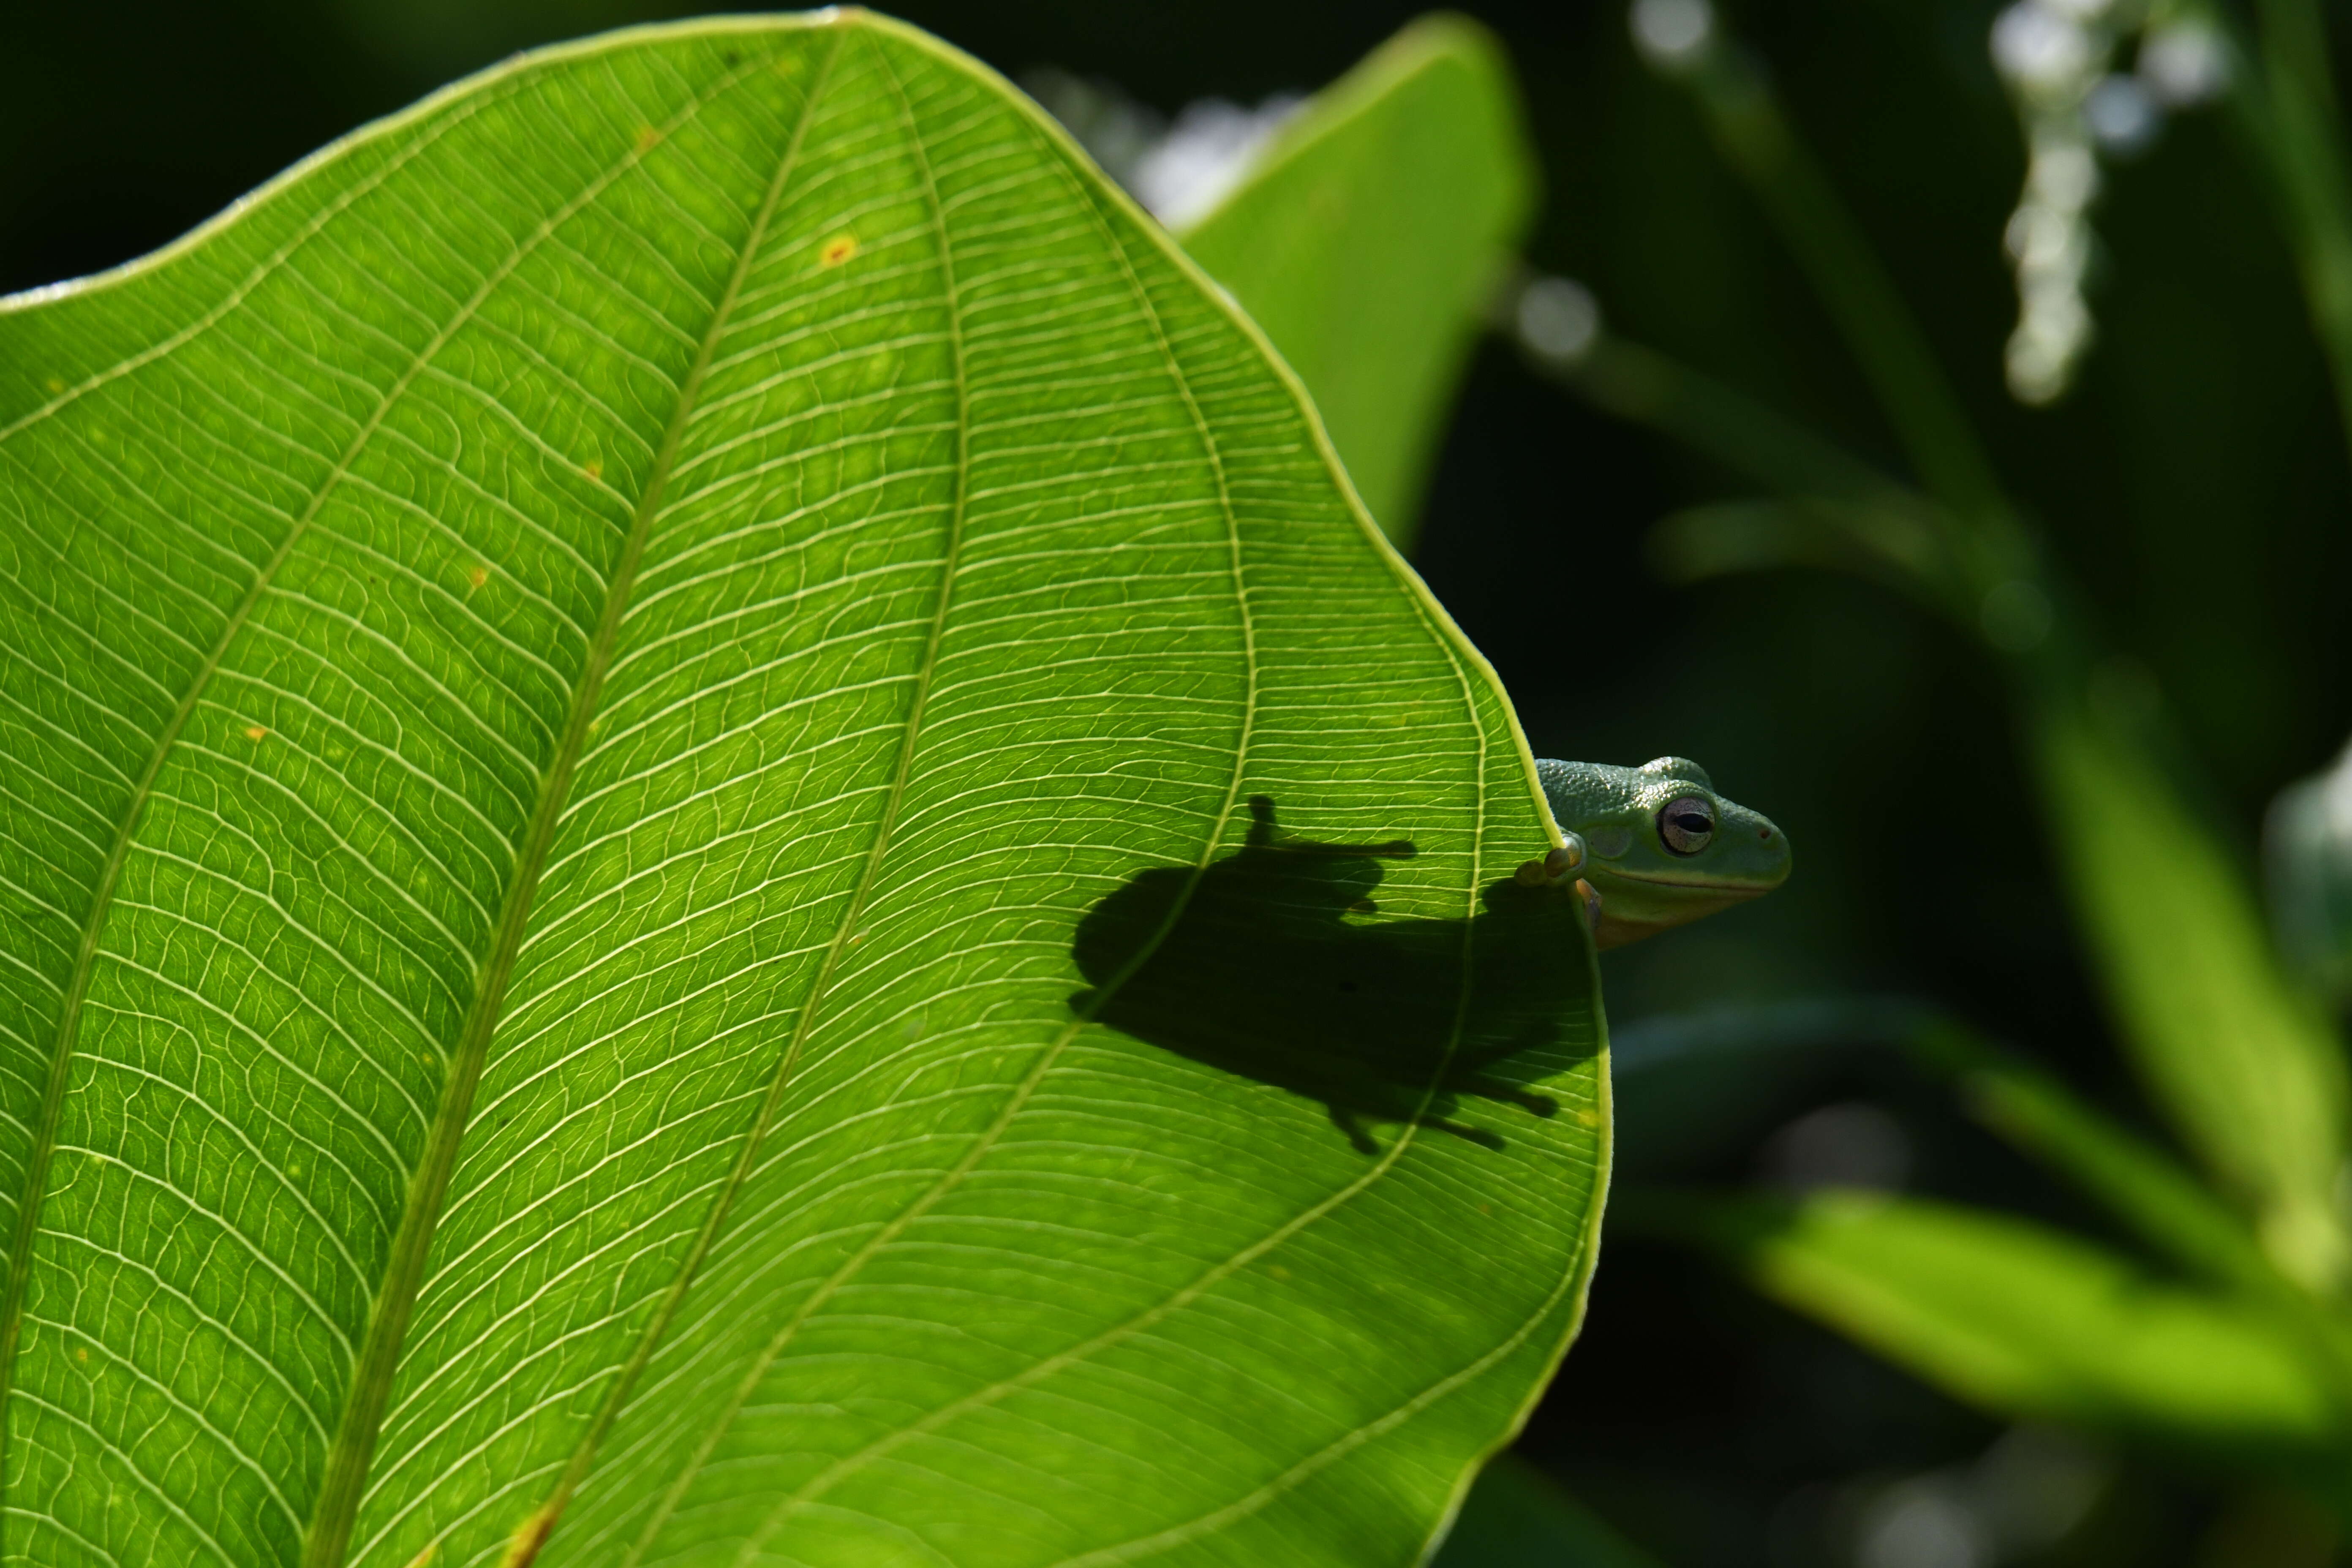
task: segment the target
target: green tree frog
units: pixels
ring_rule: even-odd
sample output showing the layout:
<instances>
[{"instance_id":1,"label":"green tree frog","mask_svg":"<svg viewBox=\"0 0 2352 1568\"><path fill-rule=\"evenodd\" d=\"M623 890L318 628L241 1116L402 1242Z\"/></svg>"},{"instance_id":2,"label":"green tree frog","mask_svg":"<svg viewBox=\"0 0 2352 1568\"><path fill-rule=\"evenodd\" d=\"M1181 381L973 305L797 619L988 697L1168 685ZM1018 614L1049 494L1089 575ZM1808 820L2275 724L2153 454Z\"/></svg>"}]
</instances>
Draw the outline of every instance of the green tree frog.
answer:
<instances>
[{"instance_id":1,"label":"green tree frog","mask_svg":"<svg viewBox=\"0 0 2352 1568\"><path fill-rule=\"evenodd\" d=\"M1786 880L1792 855L1787 837L1769 819L1718 795L1704 769L1690 760L1668 755L1634 769L1539 758L1535 768L1567 847L1521 868L1522 880L1555 882L1575 877L1585 899L1598 947L1616 947L1765 894Z\"/></svg>"}]
</instances>

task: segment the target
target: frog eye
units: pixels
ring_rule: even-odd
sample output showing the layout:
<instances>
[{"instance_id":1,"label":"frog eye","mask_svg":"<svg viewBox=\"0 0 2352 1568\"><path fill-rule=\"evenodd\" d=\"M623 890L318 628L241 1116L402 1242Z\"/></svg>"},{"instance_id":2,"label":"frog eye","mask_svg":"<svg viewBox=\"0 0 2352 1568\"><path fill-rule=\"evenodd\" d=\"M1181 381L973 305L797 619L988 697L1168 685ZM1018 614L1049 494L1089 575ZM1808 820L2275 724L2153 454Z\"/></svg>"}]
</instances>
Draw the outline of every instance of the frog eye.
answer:
<instances>
[{"instance_id":1,"label":"frog eye","mask_svg":"<svg viewBox=\"0 0 2352 1568\"><path fill-rule=\"evenodd\" d=\"M1671 853L1685 856L1695 855L1708 847L1717 825L1713 803L1702 795L1684 795L1673 800L1657 816L1661 839Z\"/></svg>"}]
</instances>

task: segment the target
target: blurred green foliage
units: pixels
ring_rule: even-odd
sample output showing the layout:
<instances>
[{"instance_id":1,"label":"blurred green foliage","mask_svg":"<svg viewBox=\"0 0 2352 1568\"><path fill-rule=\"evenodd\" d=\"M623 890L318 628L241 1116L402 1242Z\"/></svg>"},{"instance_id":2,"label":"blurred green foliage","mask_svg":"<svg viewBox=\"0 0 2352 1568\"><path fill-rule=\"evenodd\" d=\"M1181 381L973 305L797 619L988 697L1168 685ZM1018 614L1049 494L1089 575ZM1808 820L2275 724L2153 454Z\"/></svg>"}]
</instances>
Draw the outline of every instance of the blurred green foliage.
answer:
<instances>
[{"instance_id":1,"label":"blurred green foliage","mask_svg":"<svg viewBox=\"0 0 2352 1568\"><path fill-rule=\"evenodd\" d=\"M1629 1200L1636 1224L1684 1233L1736 1258L1762 1288L1979 1402L2022 1415L2060 1419L2187 1447L2300 1456L2336 1437L2336 1418L2324 1371L2252 1308L2174 1284L2103 1247L2047 1226L1989 1211L1860 1191L1827 1190L1803 1200L1772 1196L1717 1202L1643 1194Z\"/></svg>"},{"instance_id":2,"label":"blurred green foliage","mask_svg":"<svg viewBox=\"0 0 2352 1568\"><path fill-rule=\"evenodd\" d=\"M2247 868L2167 736L2152 680L2107 649L2070 576L2006 488L1898 289L1744 48L1701 29L1691 47L1653 52L1690 89L1721 153L1774 223L1874 393L1918 488L1748 396L1597 325L1547 332L1532 310L1593 310L1562 285L1537 282L1518 297L1526 348L1609 414L1651 425L1768 488L1762 497L1683 510L1659 530L1655 559L1682 579L1790 566L1842 567L1902 590L1990 657L2008 692L2021 770L2040 788L2043 822L2123 1046L2210 1184L2038 1074L1929 1016L1895 1032L1927 1068L1962 1085L1984 1124L2076 1182L2147 1244L2147 1259L2019 1215L1870 1192L1733 1199L1637 1190L1624 1216L1639 1230L1694 1242L1732 1261L1758 1286L1979 1405L2268 1474L2352 1511L2352 1316L2339 1305L2352 1258L2343 1205L2347 1109L2343 1042L2314 996L2292 984L2263 925ZM2296 141L2337 131L2283 110L2312 84L2302 68L2254 77L2237 55L2245 142L2284 191L2317 326L2330 331L2328 203L2313 199ZM1268 238L1279 303L1335 291L1333 255ZM1318 179L1344 180L1339 159L1293 156L1281 168L1284 209L1309 209ZM1506 1525L1511 1485L1501 1480L1472 1500L1456 1558ZM1928 847L1951 875L1968 875L1966 838ZM1269 237L1276 226L1245 209L1234 227Z\"/></svg>"},{"instance_id":3,"label":"blurred green foliage","mask_svg":"<svg viewBox=\"0 0 2352 1568\"><path fill-rule=\"evenodd\" d=\"M2004 489L1886 274L1780 110L1765 75L1738 43L1710 36L1660 63L1689 88L1725 156L1772 217L1873 385L1924 489L1913 494L1893 479L1683 514L1661 538L1663 560L1685 574L1792 565L1849 565L1900 582L1979 641L2004 674L2020 747L2122 1045L2218 1196L2207 1203L2191 1178L2051 1083L2011 1079L2011 1114L1986 1117L2202 1278L2170 1284L2117 1251L2033 1223L1947 1205L1831 1190L1794 1199L1649 1198L1633 1205L1634 1224L1697 1241L1733 1259L1758 1286L1986 1407L2184 1447L2304 1486L2352 1518L2352 1309L2347 1303L2345 1045L2316 999L2291 983L2260 917L2248 869L2166 740L2150 681L2105 650L2073 584ZM2341 189L2332 97L2306 55L2236 53L2257 174L2284 189L2315 322L2334 353ZM1736 396L1717 396L1710 412L1632 405L1602 379L1595 400L1687 436L1693 424L1758 422ZM2301 28L2301 7L2278 5L2265 25ZM1756 480L1786 486L1786 465L1754 465Z\"/></svg>"}]
</instances>

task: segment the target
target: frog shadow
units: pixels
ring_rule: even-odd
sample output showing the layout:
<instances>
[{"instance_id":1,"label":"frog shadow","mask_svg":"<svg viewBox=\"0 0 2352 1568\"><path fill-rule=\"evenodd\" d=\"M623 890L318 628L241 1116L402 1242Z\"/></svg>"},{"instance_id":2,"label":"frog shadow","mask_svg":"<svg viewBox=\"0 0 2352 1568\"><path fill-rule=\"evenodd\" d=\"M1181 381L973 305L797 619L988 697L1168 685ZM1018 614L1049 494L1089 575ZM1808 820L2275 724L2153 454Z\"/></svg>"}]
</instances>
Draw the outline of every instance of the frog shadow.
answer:
<instances>
[{"instance_id":1,"label":"frog shadow","mask_svg":"<svg viewBox=\"0 0 2352 1568\"><path fill-rule=\"evenodd\" d=\"M1244 847L1202 868L1161 866L1136 871L1082 917L1072 954L1091 988L1069 998L1073 1011L1163 1050L1317 1100L1360 1152L1379 1152L1366 1121L1431 1127L1493 1150L1506 1146L1499 1134L1457 1119L1464 1097L1496 1101L1549 1118L1557 1102L1528 1086L1592 1055L1599 1037L1580 900L1568 888L1529 887L1507 878L1482 889L1482 911L1472 918L1378 920L1374 895L1386 862L1415 857L1413 843L1347 844L1309 841L1277 827L1269 797L1250 800L1253 823Z\"/></svg>"}]
</instances>

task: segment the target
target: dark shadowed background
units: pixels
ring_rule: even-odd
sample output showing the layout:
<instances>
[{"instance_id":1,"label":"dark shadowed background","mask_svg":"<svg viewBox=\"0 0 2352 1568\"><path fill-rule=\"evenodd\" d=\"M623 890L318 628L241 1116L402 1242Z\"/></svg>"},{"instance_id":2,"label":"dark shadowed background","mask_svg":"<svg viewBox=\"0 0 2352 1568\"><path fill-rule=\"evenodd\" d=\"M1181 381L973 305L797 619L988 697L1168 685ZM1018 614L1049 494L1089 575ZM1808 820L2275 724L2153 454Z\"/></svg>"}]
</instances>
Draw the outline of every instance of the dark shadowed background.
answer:
<instances>
[{"instance_id":1,"label":"dark shadowed background","mask_svg":"<svg viewBox=\"0 0 2352 1568\"><path fill-rule=\"evenodd\" d=\"M1952 633L1871 586L1788 573L1671 589L1644 564L1647 526L1677 505L1742 493L1736 480L1589 409L1496 341L1477 353L1433 485L1416 563L1509 685L1538 753L1632 764L1669 751L1702 760L1727 793L1775 816L1797 845L1797 875L1776 897L1605 961L1616 1025L1726 1003L1864 991L1925 995L2037 1055L2096 1098L2146 1122L2087 984L1990 669ZM1767 58L1793 113L1886 256L2004 468L2117 644L2154 673L2224 832L2249 847L2271 794L2326 763L2352 730L2352 542L2339 424L2267 201L2218 115L2186 115L2115 176L2095 220L2106 247L2092 299L2102 333L2075 393L2053 412L2022 411L2002 391L1999 352L2014 308L1998 241L2023 167L2016 127L1986 58L1986 0L1816 0L1733 6L1731 25ZM628 0L20 0L0 14L0 292L103 268L164 243L318 145L515 47L703 7ZM1748 1293L1694 1257L1616 1240L1605 1249L1587 1331L1519 1449L1667 1564L1986 1568L1987 1558L1892 1551L1854 1521L2020 1438ZM1634 57L1616 3L1469 5L1504 37L1519 72L1548 187L1530 259L1590 284L1615 330L1666 349L1899 468L1867 391L1759 214L1712 153L1690 103ZM1621 1180L1769 1180L1806 1163L1873 1162L1879 1180L2101 1227L1899 1070L1852 1057L1652 1072L1621 1084ZM1245 101L1324 84L1416 12L1407 5L910 0L900 12L1013 75L1047 64L1105 78L1164 111L1207 94ZM2093 1515L2055 1552L2004 1562L2293 1565L2262 1509L2221 1479L2074 1455L2105 1479Z\"/></svg>"}]
</instances>

